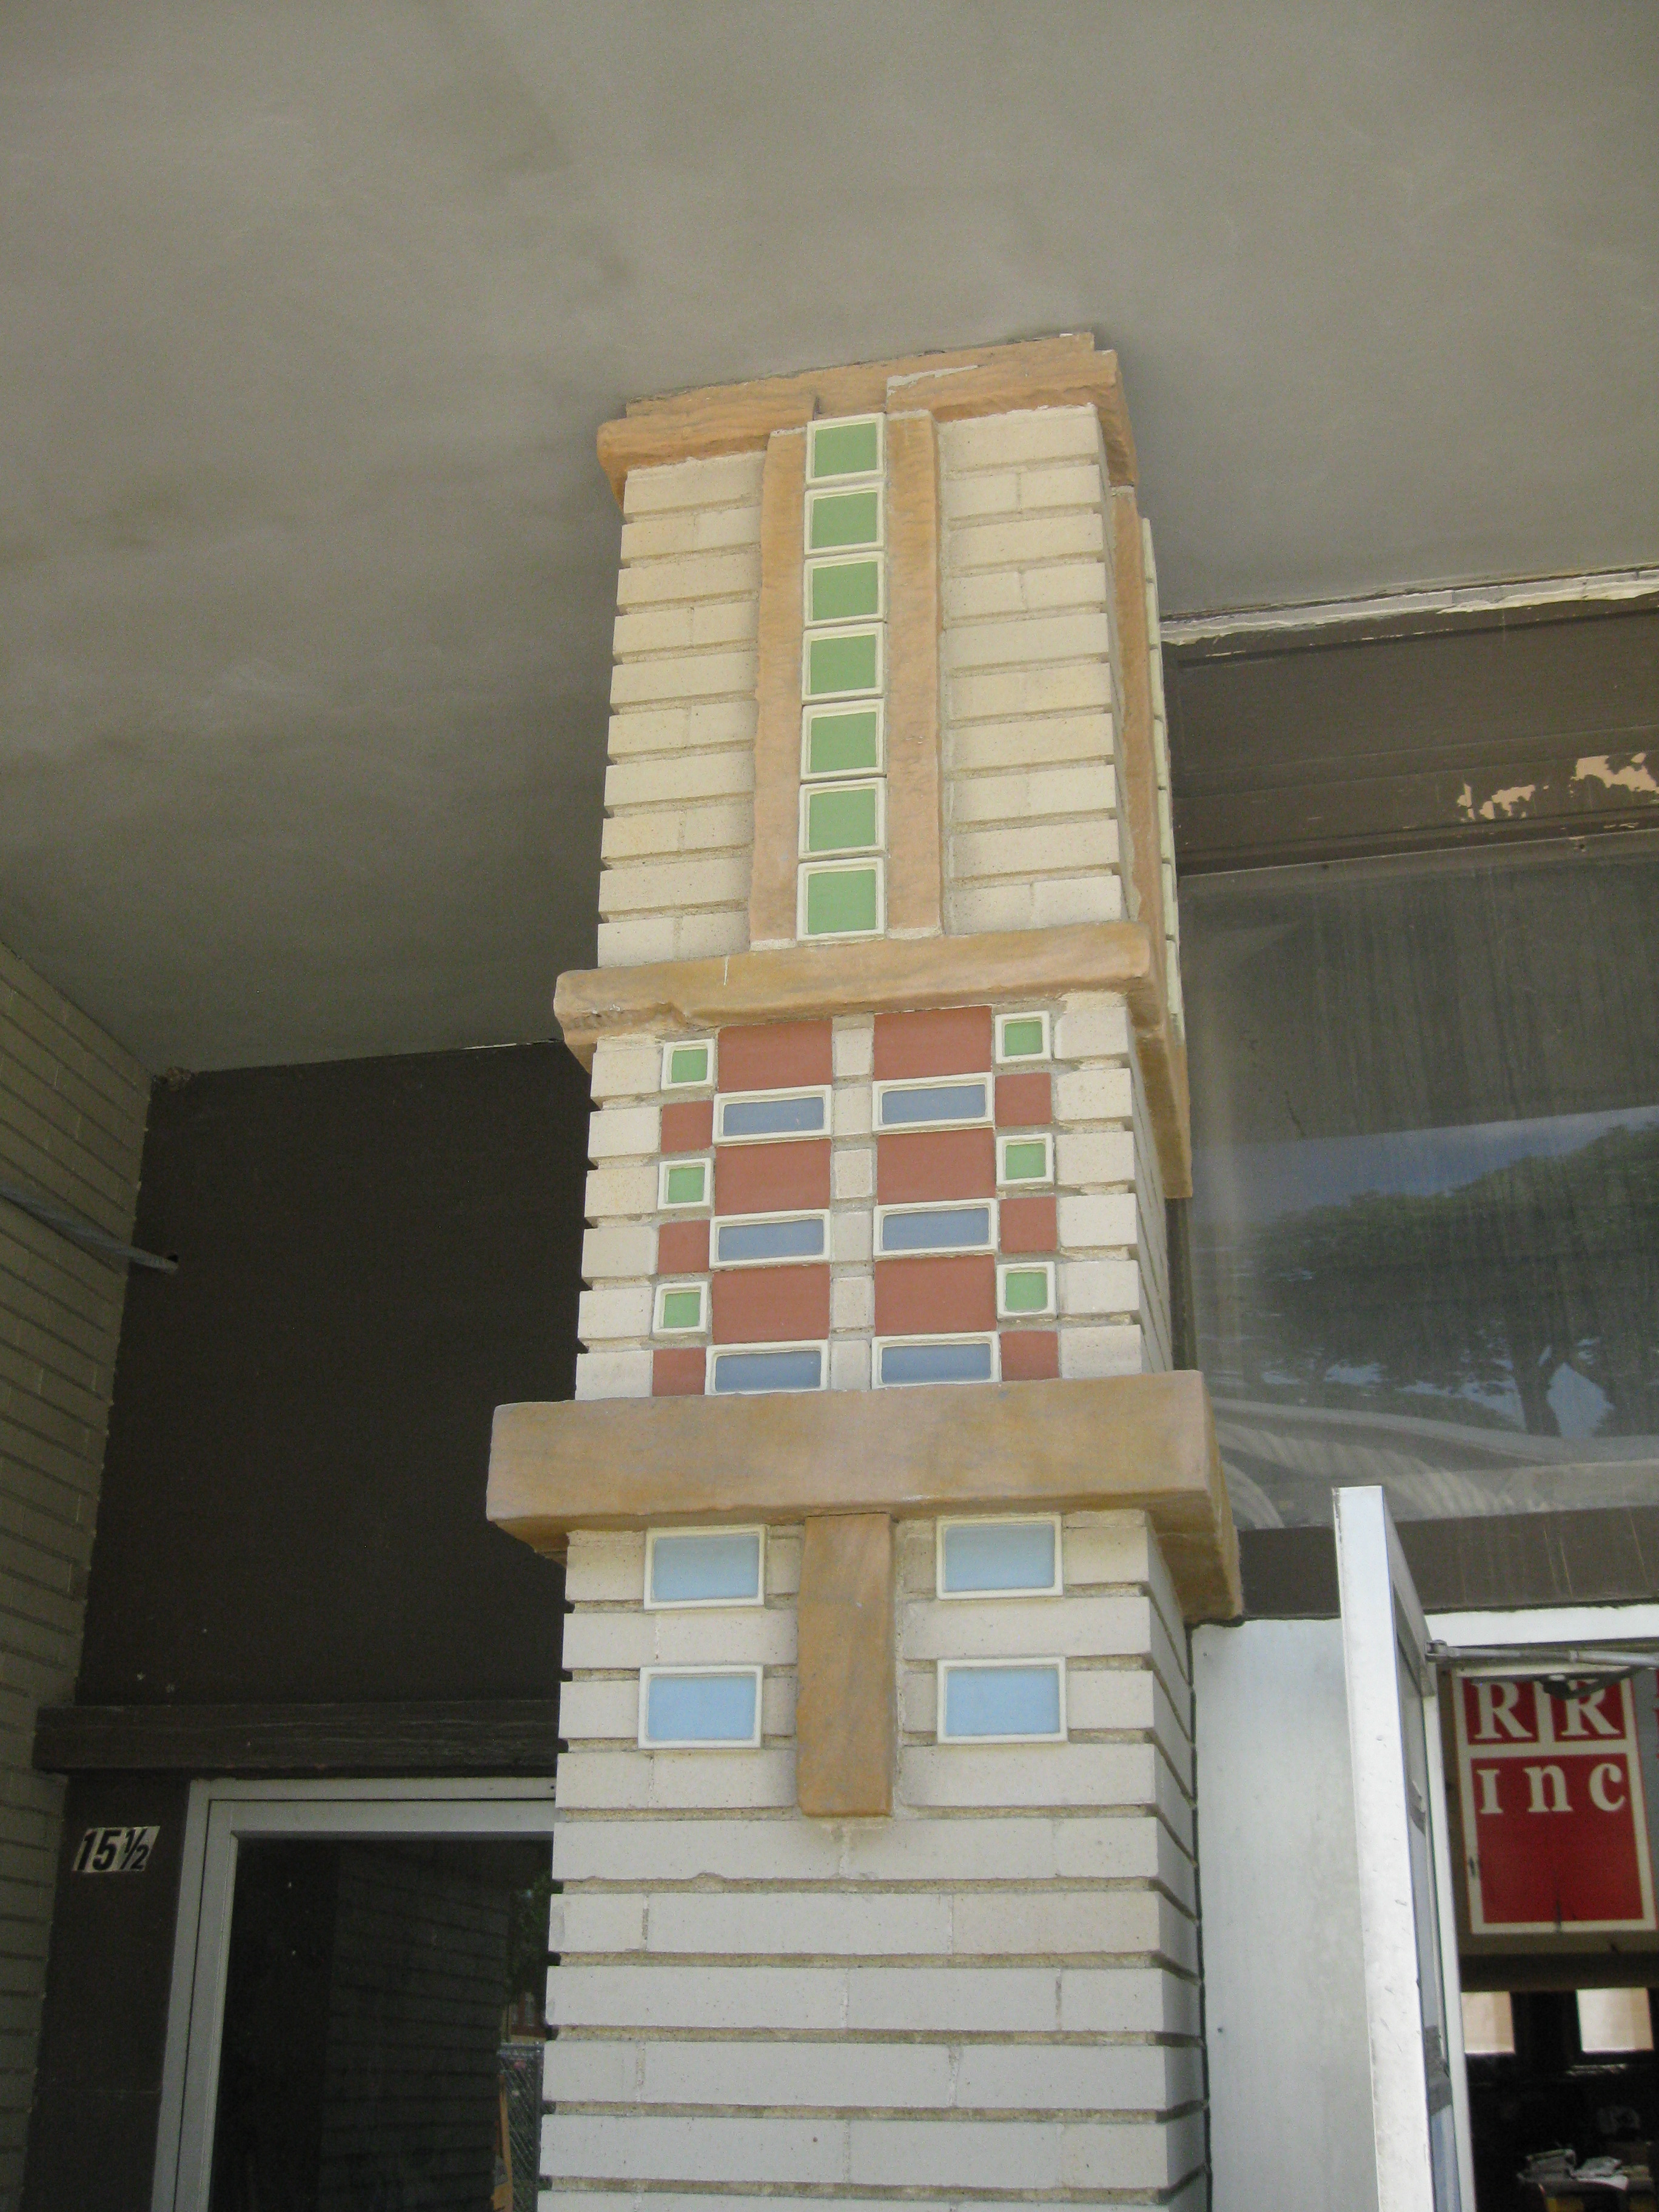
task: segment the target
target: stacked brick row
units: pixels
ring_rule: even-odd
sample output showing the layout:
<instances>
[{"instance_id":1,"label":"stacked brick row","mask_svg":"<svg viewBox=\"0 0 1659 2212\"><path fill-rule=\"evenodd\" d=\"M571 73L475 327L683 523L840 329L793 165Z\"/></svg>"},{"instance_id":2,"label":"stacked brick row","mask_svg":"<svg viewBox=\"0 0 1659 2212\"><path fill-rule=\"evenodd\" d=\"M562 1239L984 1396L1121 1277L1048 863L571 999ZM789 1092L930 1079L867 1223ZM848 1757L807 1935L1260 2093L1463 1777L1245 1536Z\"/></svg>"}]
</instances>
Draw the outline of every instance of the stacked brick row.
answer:
<instances>
[{"instance_id":1,"label":"stacked brick row","mask_svg":"<svg viewBox=\"0 0 1659 2212\"><path fill-rule=\"evenodd\" d=\"M555 1845L556 1966L550 1980L544 2206L567 2212L627 2197L671 2212L761 2195L872 2207L955 2203L1202 2203L1204 2151L1187 1638L1158 1547L1139 1513L1066 1516L1064 1595L1036 1601L940 1601L933 1592L933 1522L900 1525L896 1638L901 1730L894 1818L876 1824L810 1822L795 1811L793 1705L798 1534L770 1532L765 1606L742 1611L646 1612L641 1602L645 1539L641 1534L574 1534L568 1565L563 1732ZM937 1660L1024 1651L1066 1656L1071 1740L1048 1746L939 1743L933 1723ZM717 1660L763 1666L763 1743L750 1752L642 1752L635 1742L639 1668Z\"/></svg>"},{"instance_id":2,"label":"stacked brick row","mask_svg":"<svg viewBox=\"0 0 1659 2212\"><path fill-rule=\"evenodd\" d=\"M601 966L696 957L746 949L752 851L762 456L743 454L634 471L626 483L602 847L598 959Z\"/></svg>"},{"instance_id":3,"label":"stacked brick row","mask_svg":"<svg viewBox=\"0 0 1659 2212\"><path fill-rule=\"evenodd\" d=\"M1114 749L1117 710L1106 514L1109 483L1097 417L1091 407L1035 410L945 425L940 429L943 708L946 932L962 933L1120 919L1124 911L1127 828L1120 823Z\"/></svg>"},{"instance_id":4,"label":"stacked brick row","mask_svg":"<svg viewBox=\"0 0 1659 2212\"><path fill-rule=\"evenodd\" d=\"M1170 1365L1167 1266L1156 1156L1121 1001L1087 994L1048 1005L972 1008L727 1029L710 1041L709 1081L699 1096L662 1090L663 1040L653 1035L605 1041L596 1051L580 1337L579 1398L701 1393L712 1383L711 1351L743 1345L824 1346L817 1382L839 1389L873 1387L878 1346L890 1339L993 1338L1003 1381L1125 1373ZM882 1254L878 1208L982 1203L997 1225L986 1249ZM878 1127L879 1085L981 1076L991 1113L969 1127ZM820 1132L740 1144L716 1141L716 1111L726 1098L823 1089L829 1092ZM815 1250L781 1264L721 1266L714 1246L722 1224L778 1216L824 1216ZM1048 1049L1038 1065L996 1065L994 1024L997 1012L1046 1018ZM1053 1300L1029 1315L999 1312L998 1263L1052 1267ZM1052 1172L1029 1182L999 1182L999 1139L1013 1131L1051 1140ZM665 1332L659 1291L698 1291L702 1326ZM693 1167L697 1203L670 1206L670 1166Z\"/></svg>"}]
</instances>

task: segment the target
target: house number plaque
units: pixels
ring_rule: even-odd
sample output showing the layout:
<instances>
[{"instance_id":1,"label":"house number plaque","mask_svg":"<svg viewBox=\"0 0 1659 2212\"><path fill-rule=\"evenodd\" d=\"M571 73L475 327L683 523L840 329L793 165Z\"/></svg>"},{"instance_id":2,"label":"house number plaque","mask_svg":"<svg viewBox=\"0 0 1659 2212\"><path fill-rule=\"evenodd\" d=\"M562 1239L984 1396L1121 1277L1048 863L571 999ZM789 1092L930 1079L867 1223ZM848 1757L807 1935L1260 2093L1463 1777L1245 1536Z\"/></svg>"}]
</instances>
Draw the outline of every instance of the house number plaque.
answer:
<instances>
[{"instance_id":1,"label":"house number plaque","mask_svg":"<svg viewBox=\"0 0 1659 2212\"><path fill-rule=\"evenodd\" d=\"M72 1862L72 1871L85 1874L142 1873L145 1869L160 1832L155 1825L140 1826L94 1826L84 1831Z\"/></svg>"}]
</instances>

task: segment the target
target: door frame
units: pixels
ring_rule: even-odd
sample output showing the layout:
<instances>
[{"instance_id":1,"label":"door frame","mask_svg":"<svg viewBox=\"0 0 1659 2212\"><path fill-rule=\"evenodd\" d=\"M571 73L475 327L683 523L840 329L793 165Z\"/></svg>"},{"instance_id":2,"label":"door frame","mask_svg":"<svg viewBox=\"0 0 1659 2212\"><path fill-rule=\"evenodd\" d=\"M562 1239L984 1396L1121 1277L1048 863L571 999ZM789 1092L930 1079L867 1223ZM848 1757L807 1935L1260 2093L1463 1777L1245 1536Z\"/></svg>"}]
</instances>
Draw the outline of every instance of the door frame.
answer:
<instances>
[{"instance_id":1,"label":"door frame","mask_svg":"<svg viewBox=\"0 0 1659 2212\"><path fill-rule=\"evenodd\" d=\"M544 1837L551 1843L554 1825L554 1783L518 1778L401 1780L337 1778L288 1781L208 1780L191 1783L185 1830L151 2212L208 2212L223 2013L237 1854L242 1840L283 1837L327 1839L455 1837L504 1839Z\"/></svg>"}]
</instances>

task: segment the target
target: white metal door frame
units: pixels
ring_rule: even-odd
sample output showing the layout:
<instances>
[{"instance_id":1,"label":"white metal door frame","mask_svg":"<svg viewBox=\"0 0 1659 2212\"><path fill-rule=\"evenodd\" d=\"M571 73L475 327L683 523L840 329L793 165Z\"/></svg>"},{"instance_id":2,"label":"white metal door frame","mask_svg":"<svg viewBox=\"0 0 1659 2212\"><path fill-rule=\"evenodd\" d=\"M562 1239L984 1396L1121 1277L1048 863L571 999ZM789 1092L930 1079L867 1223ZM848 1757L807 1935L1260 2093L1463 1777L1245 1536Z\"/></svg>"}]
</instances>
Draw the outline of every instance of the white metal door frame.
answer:
<instances>
[{"instance_id":1,"label":"white metal door frame","mask_svg":"<svg viewBox=\"0 0 1659 2212\"><path fill-rule=\"evenodd\" d=\"M468 1837L502 1838L553 1835L554 1784L516 1778L499 1780L197 1782L191 1784L185 1826L151 2212L208 2212L223 2011L237 1854L242 1840L285 1836L330 1840L353 1838Z\"/></svg>"}]
</instances>

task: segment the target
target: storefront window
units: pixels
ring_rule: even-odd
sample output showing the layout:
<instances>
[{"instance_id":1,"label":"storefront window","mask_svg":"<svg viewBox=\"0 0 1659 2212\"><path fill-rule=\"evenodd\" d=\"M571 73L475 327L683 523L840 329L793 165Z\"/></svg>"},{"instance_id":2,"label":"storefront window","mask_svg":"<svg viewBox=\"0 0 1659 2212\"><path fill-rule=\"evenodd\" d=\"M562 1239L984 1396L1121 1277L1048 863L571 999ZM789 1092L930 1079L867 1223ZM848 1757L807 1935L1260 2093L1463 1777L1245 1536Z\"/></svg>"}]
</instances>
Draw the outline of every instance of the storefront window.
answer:
<instances>
[{"instance_id":1,"label":"storefront window","mask_svg":"<svg viewBox=\"0 0 1659 2212\"><path fill-rule=\"evenodd\" d=\"M1211 1386L1237 1517L1247 1528L1329 1521L1332 1482L1383 1482L1397 1516L1453 1516L1652 1501L1659 1465L1659 841L1637 836L1574 844L1195 877L1181 887L1194 1118L1193 1287L1200 1358Z\"/></svg>"}]
</instances>

